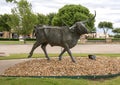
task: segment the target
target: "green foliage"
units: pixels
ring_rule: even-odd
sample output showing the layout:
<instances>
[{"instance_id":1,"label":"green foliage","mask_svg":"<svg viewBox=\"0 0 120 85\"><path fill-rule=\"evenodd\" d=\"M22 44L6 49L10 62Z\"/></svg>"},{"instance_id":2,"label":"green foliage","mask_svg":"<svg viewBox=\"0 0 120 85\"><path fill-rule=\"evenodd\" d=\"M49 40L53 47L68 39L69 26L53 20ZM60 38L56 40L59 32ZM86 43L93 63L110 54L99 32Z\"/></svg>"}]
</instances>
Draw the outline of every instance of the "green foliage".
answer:
<instances>
[{"instance_id":1,"label":"green foliage","mask_svg":"<svg viewBox=\"0 0 120 85\"><path fill-rule=\"evenodd\" d=\"M20 34L20 32L19 27L20 29L19 21L20 21L19 17L15 12L16 9L13 9L11 10L12 14L11 13L10 18L7 22L8 25L13 29L15 30L13 31L19 34Z\"/></svg>"},{"instance_id":2,"label":"green foliage","mask_svg":"<svg viewBox=\"0 0 120 85\"><path fill-rule=\"evenodd\" d=\"M12 28L13 28L16 33L20 35L20 34L24 36L25 36L31 33L33 29L34 24L38 23L37 22L37 18L36 15L33 14L31 10L32 7L30 3L29 3L25 0L21 0L15 4L18 6L16 7L11 10L12 14L11 17L11 21L8 22L8 25Z\"/></svg>"},{"instance_id":3,"label":"green foliage","mask_svg":"<svg viewBox=\"0 0 120 85\"><path fill-rule=\"evenodd\" d=\"M116 28L112 30L113 33L120 34L120 28Z\"/></svg>"},{"instance_id":4,"label":"green foliage","mask_svg":"<svg viewBox=\"0 0 120 85\"><path fill-rule=\"evenodd\" d=\"M87 40L104 40L106 39L100 38L87 38Z\"/></svg>"},{"instance_id":5,"label":"green foliage","mask_svg":"<svg viewBox=\"0 0 120 85\"><path fill-rule=\"evenodd\" d=\"M0 38L0 41L18 41L19 39L7 38Z\"/></svg>"},{"instance_id":6,"label":"green foliage","mask_svg":"<svg viewBox=\"0 0 120 85\"><path fill-rule=\"evenodd\" d=\"M10 15L6 14L2 15L0 15L0 31L10 31L11 29L11 28L7 23L9 20L10 19Z\"/></svg>"},{"instance_id":7,"label":"green foliage","mask_svg":"<svg viewBox=\"0 0 120 85\"><path fill-rule=\"evenodd\" d=\"M107 33L109 29L113 29L113 24L111 22L103 21L104 22L100 22L98 25L99 28L104 30L105 35Z\"/></svg>"},{"instance_id":8,"label":"green foliage","mask_svg":"<svg viewBox=\"0 0 120 85\"><path fill-rule=\"evenodd\" d=\"M111 29L113 29L113 23L105 21L101 22L98 24L98 26L101 30L102 28L103 30L105 35L105 39L106 38L108 30Z\"/></svg>"},{"instance_id":9,"label":"green foliage","mask_svg":"<svg viewBox=\"0 0 120 85\"><path fill-rule=\"evenodd\" d=\"M15 0L13 0L6 0L6 2L11 2Z\"/></svg>"},{"instance_id":10,"label":"green foliage","mask_svg":"<svg viewBox=\"0 0 120 85\"><path fill-rule=\"evenodd\" d=\"M19 41L19 39L9 38L0 38L0 41ZM25 40L30 41L35 41L37 39L32 39L30 38L29 40L29 38Z\"/></svg>"},{"instance_id":11,"label":"green foliage","mask_svg":"<svg viewBox=\"0 0 120 85\"><path fill-rule=\"evenodd\" d=\"M98 25L98 27L103 29L104 28L109 29L113 29L113 24L111 22L103 21L104 22L100 22Z\"/></svg>"},{"instance_id":12,"label":"green foliage","mask_svg":"<svg viewBox=\"0 0 120 85\"><path fill-rule=\"evenodd\" d=\"M20 0L22 1L18 2L17 6L18 4L18 11L19 9L18 13L20 14L20 18L21 22L20 23L22 27L21 28L21 34L24 35L30 34L32 30L34 25L37 21L35 20L37 19L35 15L32 13L31 8L32 7L30 3L29 3L25 0Z\"/></svg>"},{"instance_id":13,"label":"green foliage","mask_svg":"<svg viewBox=\"0 0 120 85\"><path fill-rule=\"evenodd\" d=\"M52 25L52 21L54 17L56 14L57 13L50 13L46 16L48 20L47 24L49 25Z\"/></svg>"},{"instance_id":14,"label":"green foliage","mask_svg":"<svg viewBox=\"0 0 120 85\"><path fill-rule=\"evenodd\" d=\"M38 23L36 24L46 25L48 21L48 19L45 15L41 14L37 14Z\"/></svg>"},{"instance_id":15,"label":"green foliage","mask_svg":"<svg viewBox=\"0 0 120 85\"><path fill-rule=\"evenodd\" d=\"M114 38L120 38L120 34L116 34L115 36L114 34Z\"/></svg>"},{"instance_id":16,"label":"green foliage","mask_svg":"<svg viewBox=\"0 0 120 85\"><path fill-rule=\"evenodd\" d=\"M61 21L63 20L68 26L72 26L75 22L79 21L83 21L89 18L93 17L93 14L90 13L88 9L88 8L85 7L81 5L66 5L60 9L59 10L59 11L55 16L52 21L52 25L54 25L61 26L65 24ZM93 20L85 25L87 25L87 26L90 30L91 31L95 30L93 29L94 27L94 20Z\"/></svg>"}]
</instances>

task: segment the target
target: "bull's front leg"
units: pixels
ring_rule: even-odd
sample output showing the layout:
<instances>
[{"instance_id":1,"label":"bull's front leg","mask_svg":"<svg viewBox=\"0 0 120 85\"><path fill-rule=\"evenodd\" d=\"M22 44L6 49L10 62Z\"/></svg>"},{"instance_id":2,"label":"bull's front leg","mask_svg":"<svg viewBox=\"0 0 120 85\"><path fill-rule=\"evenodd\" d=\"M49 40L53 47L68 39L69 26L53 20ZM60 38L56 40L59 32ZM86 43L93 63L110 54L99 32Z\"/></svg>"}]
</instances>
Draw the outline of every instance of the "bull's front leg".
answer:
<instances>
[{"instance_id":1,"label":"bull's front leg","mask_svg":"<svg viewBox=\"0 0 120 85\"><path fill-rule=\"evenodd\" d=\"M50 59L47 53L46 48L46 47L48 43L45 43L41 45L42 50L43 50L45 55L47 59L47 60L51 60Z\"/></svg>"},{"instance_id":2,"label":"bull's front leg","mask_svg":"<svg viewBox=\"0 0 120 85\"><path fill-rule=\"evenodd\" d=\"M64 54L66 50L65 49L60 53L59 58L60 61L62 58L63 53Z\"/></svg>"},{"instance_id":3,"label":"bull's front leg","mask_svg":"<svg viewBox=\"0 0 120 85\"><path fill-rule=\"evenodd\" d=\"M35 49L42 44L40 44L40 43L36 41L32 48L32 49L29 54L28 57L29 58L31 58Z\"/></svg>"},{"instance_id":4,"label":"bull's front leg","mask_svg":"<svg viewBox=\"0 0 120 85\"><path fill-rule=\"evenodd\" d=\"M69 47L66 43L65 45L65 48L67 52L71 58L72 61L75 62L75 59L73 57Z\"/></svg>"}]
</instances>

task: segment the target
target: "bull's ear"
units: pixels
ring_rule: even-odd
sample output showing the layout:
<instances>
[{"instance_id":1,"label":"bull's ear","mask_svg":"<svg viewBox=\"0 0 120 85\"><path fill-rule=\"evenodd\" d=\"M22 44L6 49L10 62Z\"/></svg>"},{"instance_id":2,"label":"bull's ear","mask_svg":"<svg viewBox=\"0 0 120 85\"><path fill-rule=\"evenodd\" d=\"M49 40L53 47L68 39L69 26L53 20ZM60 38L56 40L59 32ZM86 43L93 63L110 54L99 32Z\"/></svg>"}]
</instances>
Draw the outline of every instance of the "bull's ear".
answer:
<instances>
[{"instance_id":1,"label":"bull's ear","mask_svg":"<svg viewBox=\"0 0 120 85\"><path fill-rule=\"evenodd\" d=\"M70 29L71 32L74 32L74 29Z\"/></svg>"}]
</instances>

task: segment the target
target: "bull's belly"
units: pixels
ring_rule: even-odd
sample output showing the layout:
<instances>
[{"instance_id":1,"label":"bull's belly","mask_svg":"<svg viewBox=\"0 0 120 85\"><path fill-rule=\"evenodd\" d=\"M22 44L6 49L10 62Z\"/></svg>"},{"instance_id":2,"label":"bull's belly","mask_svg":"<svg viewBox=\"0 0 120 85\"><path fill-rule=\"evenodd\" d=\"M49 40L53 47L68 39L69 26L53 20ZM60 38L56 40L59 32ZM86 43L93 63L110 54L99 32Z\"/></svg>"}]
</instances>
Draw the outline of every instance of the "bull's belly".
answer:
<instances>
[{"instance_id":1,"label":"bull's belly","mask_svg":"<svg viewBox=\"0 0 120 85\"><path fill-rule=\"evenodd\" d=\"M59 42L55 43L57 42L50 42L48 43L52 46L58 46L63 47L63 44Z\"/></svg>"},{"instance_id":2,"label":"bull's belly","mask_svg":"<svg viewBox=\"0 0 120 85\"><path fill-rule=\"evenodd\" d=\"M74 41L75 42L69 42L71 41L67 42L63 42L59 41L60 42L55 43L57 42L50 42L48 43L52 46L59 46L65 48L65 44L66 45L70 48L72 48L78 43Z\"/></svg>"}]
</instances>

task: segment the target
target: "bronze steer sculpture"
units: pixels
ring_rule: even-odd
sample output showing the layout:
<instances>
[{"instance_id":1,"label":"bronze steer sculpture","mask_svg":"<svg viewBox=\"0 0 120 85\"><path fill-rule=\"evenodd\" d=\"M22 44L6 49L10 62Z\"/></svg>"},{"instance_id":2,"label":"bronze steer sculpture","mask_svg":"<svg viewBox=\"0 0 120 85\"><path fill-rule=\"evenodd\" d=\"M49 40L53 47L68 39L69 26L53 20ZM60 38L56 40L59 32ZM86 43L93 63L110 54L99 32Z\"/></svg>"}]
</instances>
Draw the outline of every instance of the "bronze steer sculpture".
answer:
<instances>
[{"instance_id":1,"label":"bronze steer sculpture","mask_svg":"<svg viewBox=\"0 0 120 85\"><path fill-rule=\"evenodd\" d=\"M61 52L59 56L59 60L61 60L63 53L65 53L67 50L67 52L71 58L74 63L75 61L70 50L70 48L73 48L77 43L81 35L84 34L88 33L88 31L84 24L86 22L90 21L95 18L96 14L95 15L92 19L89 19L85 21L76 22L73 26L69 27L65 26L67 27L58 27L42 26L35 26L34 30L36 38L36 41L32 48L31 52L29 54L28 58L30 58L32 56L33 52L37 47L41 45L41 47L44 52L47 59L50 60L46 51L46 47L48 43L49 44L52 46L60 46L64 48L62 52Z\"/></svg>"}]
</instances>

